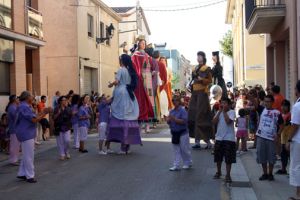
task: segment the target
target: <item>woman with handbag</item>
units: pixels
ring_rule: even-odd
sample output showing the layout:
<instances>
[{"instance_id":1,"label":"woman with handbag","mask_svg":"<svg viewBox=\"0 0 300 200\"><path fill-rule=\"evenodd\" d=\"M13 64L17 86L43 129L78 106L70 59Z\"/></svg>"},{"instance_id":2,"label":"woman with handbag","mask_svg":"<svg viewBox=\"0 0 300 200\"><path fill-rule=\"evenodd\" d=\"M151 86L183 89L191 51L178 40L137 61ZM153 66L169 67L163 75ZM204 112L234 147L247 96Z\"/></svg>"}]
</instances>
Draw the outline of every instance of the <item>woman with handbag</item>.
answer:
<instances>
[{"instance_id":1,"label":"woman with handbag","mask_svg":"<svg viewBox=\"0 0 300 200\"><path fill-rule=\"evenodd\" d=\"M53 118L55 126L55 133L56 137L57 145L60 155L60 160L70 159L71 157L69 151L70 136L71 132L72 122L71 123L72 115L72 111L70 107L68 107L68 100L66 96L61 96L58 100L58 107L55 109Z\"/></svg>"},{"instance_id":2,"label":"woman with handbag","mask_svg":"<svg viewBox=\"0 0 300 200\"><path fill-rule=\"evenodd\" d=\"M182 169L188 169L192 167L192 162L190 149L189 138L188 130L187 125L187 120L188 118L187 113L185 109L181 104L181 99L179 96L175 96L172 101L175 107L174 109L170 111L170 115L166 118L166 120L170 127L172 137L172 141L174 152L174 159L173 166L168 170L172 171L176 171L180 170L180 163L181 159L183 161L183 165Z\"/></svg>"}]
</instances>

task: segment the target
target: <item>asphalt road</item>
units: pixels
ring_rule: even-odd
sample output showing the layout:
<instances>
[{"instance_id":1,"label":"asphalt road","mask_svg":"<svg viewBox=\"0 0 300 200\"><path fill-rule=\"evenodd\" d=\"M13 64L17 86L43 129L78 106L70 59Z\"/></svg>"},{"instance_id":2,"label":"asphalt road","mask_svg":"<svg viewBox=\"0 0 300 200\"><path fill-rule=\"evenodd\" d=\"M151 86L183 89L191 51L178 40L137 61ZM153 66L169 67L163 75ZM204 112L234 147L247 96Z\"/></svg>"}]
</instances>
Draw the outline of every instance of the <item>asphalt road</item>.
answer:
<instances>
[{"instance_id":1,"label":"asphalt road","mask_svg":"<svg viewBox=\"0 0 300 200\"><path fill-rule=\"evenodd\" d=\"M228 192L222 180L213 180L212 177L216 171L210 151L193 151L193 169L187 171L169 172L168 169L172 163L172 147L170 142L170 138L167 128L156 129L156 134L143 135L144 141L142 146L134 146L130 155L113 155L101 156L97 154L97 137L90 137L87 146L89 153L85 154L81 154L74 150L71 151L72 158L67 161L59 161L56 147L36 155L35 159L36 177L39 183L31 184L16 179L18 167L14 167L6 165L0 167L0 200L38 200L43 199L56 200L85 200L87 199L116 200L219 200L228 199ZM112 146L116 151L120 145L117 144Z\"/></svg>"}]
</instances>

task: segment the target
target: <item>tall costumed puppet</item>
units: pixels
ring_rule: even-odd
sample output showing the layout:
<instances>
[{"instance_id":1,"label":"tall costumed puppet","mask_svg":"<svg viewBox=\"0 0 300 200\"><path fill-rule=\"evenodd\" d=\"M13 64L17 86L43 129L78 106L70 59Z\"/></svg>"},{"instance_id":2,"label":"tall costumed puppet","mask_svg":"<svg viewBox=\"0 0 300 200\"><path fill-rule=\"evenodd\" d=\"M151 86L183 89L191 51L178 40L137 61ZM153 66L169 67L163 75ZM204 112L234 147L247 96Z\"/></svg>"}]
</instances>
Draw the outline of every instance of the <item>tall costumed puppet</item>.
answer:
<instances>
[{"instance_id":1,"label":"tall costumed puppet","mask_svg":"<svg viewBox=\"0 0 300 200\"><path fill-rule=\"evenodd\" d=\"M138 85L135 91L135 93L139 106L139 120L143 122L147 122L153 120L155 116L154 115L154 107L155 105L154 100L152 80L152 73L151 64L152 60L150 56L145 52L146 46L146 42L144 38L139 36L138 40L137 49L133 54L131 58L132 58L133 65L137 73L138 79ZM147 124L146 129L147 133L150 129L149 125Z\"/></svg>"},{"instance_id":2,"label":"tall costumed puppet","mask_svg":"<svg viewBox=\"0 0 300 200\"><path fill-rule=\"evenodd\" d=\"M200 148L200 140L203 139L207 144L209 149L211 147L210 140L212 137L213 132L212 117L211 107L210 105L208 93L209 93L209 86L212 82L212 77L211 68L206 65L206 56L204 52L200 51L197 54L198 65L195 68L192 73L191 91L192 95L189 105L188 118L188 125L190 136L191 137L195 138L195 146L192 148Z\"/></svg>"},{"instance_id":3,"label":"tall costumed puppet","mask_svg":"<svg viewBox=\"0 0 300 200\"><path fill-rule=\"evenodd\" d=\"M227 90L225 82L223 76L223 68L220 63L219 51L214 51L216 52L212 52L212 58L214 65L213 69L212 67L213 84L215 85L219 85L222 89L222 97L228 97L227 92Z\"/></svg>"}]
</instances>

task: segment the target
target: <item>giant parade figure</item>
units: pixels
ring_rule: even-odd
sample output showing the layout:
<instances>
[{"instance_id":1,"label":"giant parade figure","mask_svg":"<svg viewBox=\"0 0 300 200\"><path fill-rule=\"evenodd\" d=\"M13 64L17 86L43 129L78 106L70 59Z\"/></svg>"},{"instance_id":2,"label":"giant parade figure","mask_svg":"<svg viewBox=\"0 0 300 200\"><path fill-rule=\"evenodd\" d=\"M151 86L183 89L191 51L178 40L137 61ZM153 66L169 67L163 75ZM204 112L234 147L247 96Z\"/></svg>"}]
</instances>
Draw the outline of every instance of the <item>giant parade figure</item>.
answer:
<instances>
[{"instance_id":1,"label":"giant parade figure","mask_svg":"<svg viewBox=\"0 0 300 200\"><path fill-rule=\"evenodd\" d=\"M214 65L213 69L212 67L213 84L215 85L219 85L222 89L222 97L227 97L227 90L223 76L223 68L220 63L219 52L220 51L214 51L216 52L212 52L212 58Z\"/></svg>"},{"instance_id":2,"label":"giant parade figure","mask_svg":"<svg viewBox=\"0 0 300 200\"><path fill-rule=\"evenodd\" d=\"M155 118L154 111L155 106L154 95L152 80L152 73L151 64L152 60L150 56L145 52L146 45L146 41L143 37L139 37L138 39L137 50L134 51L132 57L132 61L138 77L138 85L135 91L135 93L139 106L139 121L142 122L146 123L146 132L149 132L150 130L149 122L153 120Z\"/></svg>"},{"instance_id":3,"label":"giant parade figure","mask_svg":"<svg viewBox=\"0 0 300 200\"><path fill-rule=\"evenodd\" d=\"M192 95L189 105L188 118L188 125L190 136L191 137L195 138L195 145L192 147L195 149L200 149L200 140L203 139L207 144L207 148L211 148L210 140L212 137L213 131L212 118L212 114L208 95L209 91L209 86L212 82L212 77L211 68L206 65L206 57L204 52L201 51L197 53L198 59L198 64L195 68L192 73L191 91Z\"/></svg>"}]
</instances>

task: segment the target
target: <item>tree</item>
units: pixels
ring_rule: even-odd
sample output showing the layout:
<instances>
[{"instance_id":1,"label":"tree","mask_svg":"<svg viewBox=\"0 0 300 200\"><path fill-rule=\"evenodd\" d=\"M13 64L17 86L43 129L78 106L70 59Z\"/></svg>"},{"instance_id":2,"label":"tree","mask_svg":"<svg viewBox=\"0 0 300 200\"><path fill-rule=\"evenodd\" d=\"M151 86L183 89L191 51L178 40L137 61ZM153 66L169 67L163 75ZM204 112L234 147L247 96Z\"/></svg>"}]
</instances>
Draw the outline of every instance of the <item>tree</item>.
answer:
<instances>
[{"instance_id":1,"label":"tree","mask_svg":"<svg viewBox=\"0 0 300 200\"><path fill-rule=\"evenodd\" d=\"M219 40L221 47L221 52L225 55L231 57L233 57L233 43L232 32L230 29L223 37L223 38L220 42Z\"/></svg>"},{"instance_id":2,"label":"tree","mask_svg":"<svg viewBox=\"0 0 300 200\"><path fill-rule=\"evenodd\" d=\"M180 77L177 73L173 73L172 76L172 80L171 81L173 90L174 89L178 89L176 87L177 85L180 81Z\"/></svg>"}]
</instances>

